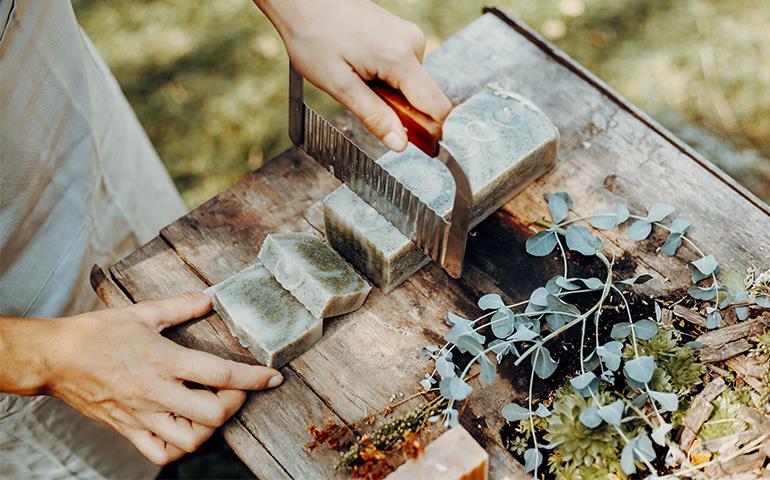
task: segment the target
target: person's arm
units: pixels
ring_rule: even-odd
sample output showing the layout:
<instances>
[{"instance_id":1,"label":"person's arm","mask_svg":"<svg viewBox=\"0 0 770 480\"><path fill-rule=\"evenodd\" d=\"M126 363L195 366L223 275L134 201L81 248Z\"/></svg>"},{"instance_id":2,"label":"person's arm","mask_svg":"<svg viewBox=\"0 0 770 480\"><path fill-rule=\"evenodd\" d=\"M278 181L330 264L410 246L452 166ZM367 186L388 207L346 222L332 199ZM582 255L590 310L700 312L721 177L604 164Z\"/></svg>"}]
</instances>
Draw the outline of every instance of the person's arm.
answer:
<instances>
[{"instance_id":1,"label":"person's arm","mask_svg":"<svg viewBox=\"0 0 770 480\"><path fill-rule=\"evenodd\" d=\"M113 428L132 442L150 460L161 466L198 448L212 433L240 408L246 398L245 390L257 390L277 386L284 380L277 370L225 360L210 354L185 348L159 334L163 329L206 314L212 308L209 296L203 293L193 293L161 301L142 302L132 306L108 309L66 318L41 319L0 317L0 391L24 395L52 395L60 398L81 412ZM212 387L217 391L187 388L185 381Z\"/></svg>"},{"instance_id":2,"label":"person's arm","mask_svg":"<svg viewBox=\"0 0 770 480\"><path fill-rule=\"evenodd\" d=\"M441 123L451 110L451 103L423 68L422 63L426 39L419 27L392 14L367 0L254 0L255 4L265 13L282 37L291 60L303 76L316 86L324 90L359 117L366 127L383 141L390 150L400 151L406 148L407 140L402 124L394 112L366 85L365 80L379 78L402 92L412 105Z\"/></svg>"}]
</instances>

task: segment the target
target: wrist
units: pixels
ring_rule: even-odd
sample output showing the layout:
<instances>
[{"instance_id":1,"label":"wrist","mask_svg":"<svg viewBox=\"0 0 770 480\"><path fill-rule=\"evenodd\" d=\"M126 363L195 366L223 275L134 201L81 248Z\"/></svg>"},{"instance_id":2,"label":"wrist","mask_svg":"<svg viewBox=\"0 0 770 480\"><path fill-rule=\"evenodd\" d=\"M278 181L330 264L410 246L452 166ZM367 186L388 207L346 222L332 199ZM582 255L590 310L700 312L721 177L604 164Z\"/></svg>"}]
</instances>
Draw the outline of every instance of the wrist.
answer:
<instances>
[{"instance_id":1,"label":"wrist","mask_svg":"<svg viewBox=\"0 0 770 480\"><path fill-rule=\"evenodd\" d=\"M0 317L0 356L3 360L0 366L0 391L21 395L39 395L48 393L53 379L51 366L56 363L56 352L60 350L60 338L64 319L32 318L16 318Z\"/></svg>"}]
</instances>

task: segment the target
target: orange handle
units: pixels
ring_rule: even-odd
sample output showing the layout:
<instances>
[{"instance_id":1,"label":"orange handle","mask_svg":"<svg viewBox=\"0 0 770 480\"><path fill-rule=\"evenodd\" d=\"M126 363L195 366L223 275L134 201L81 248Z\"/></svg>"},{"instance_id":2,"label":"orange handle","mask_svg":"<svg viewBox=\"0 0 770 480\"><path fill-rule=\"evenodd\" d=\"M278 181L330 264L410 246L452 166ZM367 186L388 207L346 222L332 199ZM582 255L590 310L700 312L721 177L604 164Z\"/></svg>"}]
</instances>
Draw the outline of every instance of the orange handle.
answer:
<instances>
[{"instance_id":1,"label":"orange handle","mask_svg":"<svg viewBox=\"0 0 770 480\"><path fill-rule=\"evenodd\" d=\"M439 151L439 142L442 137L442 125L434 120L429 116L413 107L400 91L396 90L379 79L368 81L368 86L393 109L406 129L408 140L431 157L437 156Z\"/></svg>"}]
</instances>

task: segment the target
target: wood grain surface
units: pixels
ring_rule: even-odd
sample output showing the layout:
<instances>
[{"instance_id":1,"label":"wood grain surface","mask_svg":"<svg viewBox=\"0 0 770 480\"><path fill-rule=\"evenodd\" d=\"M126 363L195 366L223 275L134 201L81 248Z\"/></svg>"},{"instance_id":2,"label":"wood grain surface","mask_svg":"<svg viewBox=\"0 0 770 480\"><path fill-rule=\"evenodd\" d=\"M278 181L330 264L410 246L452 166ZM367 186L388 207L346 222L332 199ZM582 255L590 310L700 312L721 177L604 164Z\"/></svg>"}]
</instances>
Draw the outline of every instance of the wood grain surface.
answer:
<instances>
[{"instance_id":1,"label":"wood grain surface","mask_svg":"<svg viewBox=\"0 0 770 480\"><path fill-rule=\"evenodd\" d=\"M443 321L448 309L471 318L479 315L474 301L482 293L497 292L507 299L520 299L561 270L557 256L540 259L526 255L523 245L534 221L546 214L543 192L568 191L580 215L625 198L634 214L655 202L665 202L677 207L677 214L694 222L689 234L703 250L736 269L767 264L770 227L767 206L730 180L580 67L525 26L491 12L481 16L425 59L428 70L456 104L491 81L528 97L549 116L562 133L558 166L478 226L470 237L464 277L455 281L431 263L387 296L375 288L361 310L326 321L323 340L283 369L287 382L275 391L253 394L244 409L225 426L225 438L256 475L263 478L332 478L337 455L323 449L307 452L305 425L330 419L348 423L389 404L391 398L418 391L417 383L431 368L418 352L423 345L441 343L447 328ZM278 231L323 231L318 201L340 183L302 152L291 148L183 218L164 228L158 237L109 269L109 274L94 270L93 286L107 304L161 298L186 291L203 289L253 263L265 234ZM505 403L526 398L527 368L517 370L504 365L496 382L476 389L461 416L461 423L490 454L490 478L524 478L523 469L501 444L500 431L504 424L499 412ZM620 230L602 234L629 271L647 271L655 276L644 288L659 293L689 285L689 273L684 260L695 258L693 252L682 246L677 259L654 252L664 239L659 231L641 243L630 242ZM253 362L248 353L228 333L220 318L215 314L175 330L170 336L180 343L230 358ZM350 117L343 117L338 124L373 156L384 149Z\"/></svg>"}]
</instances>

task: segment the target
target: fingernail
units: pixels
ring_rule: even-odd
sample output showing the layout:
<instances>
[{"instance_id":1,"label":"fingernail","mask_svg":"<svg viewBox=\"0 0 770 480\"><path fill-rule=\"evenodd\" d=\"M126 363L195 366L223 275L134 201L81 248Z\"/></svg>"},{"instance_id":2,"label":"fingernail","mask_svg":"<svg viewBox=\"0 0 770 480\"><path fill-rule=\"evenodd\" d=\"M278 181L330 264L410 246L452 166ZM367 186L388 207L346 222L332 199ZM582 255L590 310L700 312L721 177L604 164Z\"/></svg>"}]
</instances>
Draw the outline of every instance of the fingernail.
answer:
<instances>
[{"instance_id":1,"label":"fingernail","mask_svg":"<svg viewBox=\"0 0 770 480\"><path fill-rule=\"evenodd\" d=\"M389 132L383 139L384 144L392 151L403 151L406 147L406 141L405 137L394 132Z\"/></svg>"},{"instance_id":2,"label":"fingernail","mask_svg":"<svg viewBox=\"0 0 770 480\"><path fill-rule=\"evenodd\" d=\"M281 375L277 375L270 378L270 379L267 385L270 388L274 388L278 386L282 383L284 379Z\"/></svg>"}]
</instances>

